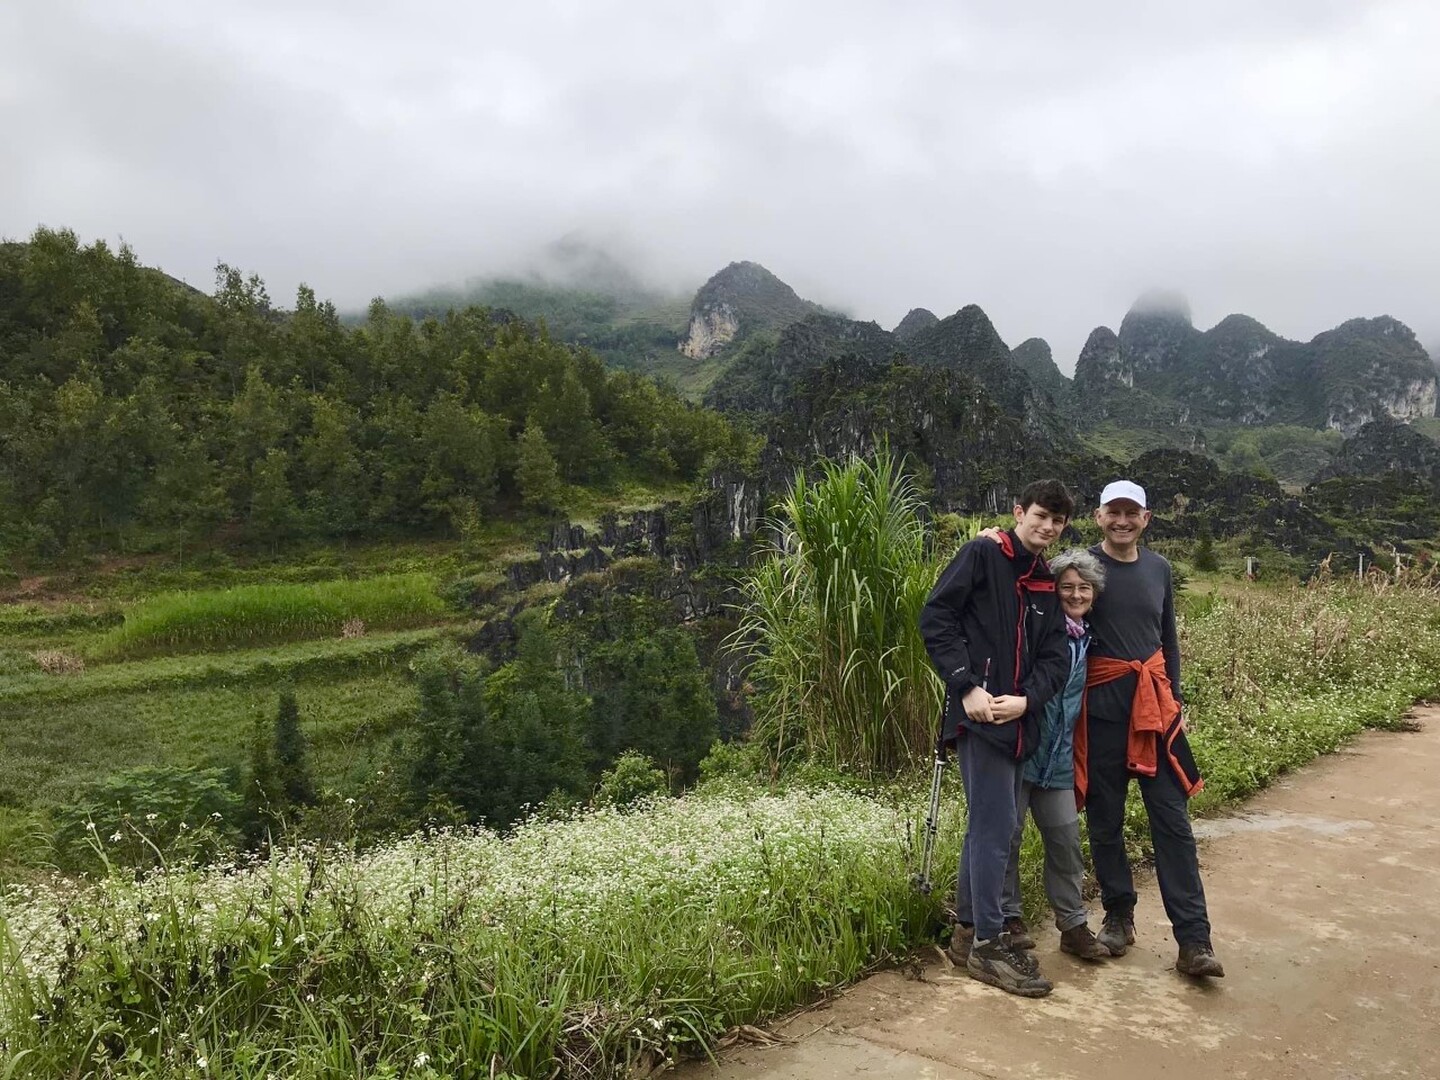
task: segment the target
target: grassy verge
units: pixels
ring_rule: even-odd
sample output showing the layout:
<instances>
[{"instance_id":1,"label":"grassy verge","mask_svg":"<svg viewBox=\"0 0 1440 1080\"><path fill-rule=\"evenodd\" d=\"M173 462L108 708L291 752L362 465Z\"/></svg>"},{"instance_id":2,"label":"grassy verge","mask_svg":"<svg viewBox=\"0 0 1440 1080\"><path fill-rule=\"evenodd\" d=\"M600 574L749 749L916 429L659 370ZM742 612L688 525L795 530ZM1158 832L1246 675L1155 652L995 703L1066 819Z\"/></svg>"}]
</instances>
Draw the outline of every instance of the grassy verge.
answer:
<instances>
[{"instance_id":1,"label":"grassy verge","mask_svg":"<svg viewBox=\"0 0 1440 1080\"><path fill-rule=\"evenodd\" d=\"M286 1077L591 1076L635 1068L709 1044L726 1028L783 1012L933 938L945 890L922 898L907 885L925 786L913 782L878 794L828 787L777 794L735 781L626 816L604 810L557 822L532 822L504 838L481 830L418 836L364 854L296 848L247 866L164 872L138 881L121 873L95 885L70 882L13 890L3 899L9 955L0 964L0 1032L13 1076L110 1075ZM1183 623L1190 724L1208 782L1203 810L1240 798L1366 726L1392 724L1411 701L1440 685L1440 615L1432 592L1339 585L1196 601ZM948 797L936 881L953 866L962 810ZM1028 847L1026 869L1035 897L1036 851Z\"/></svg>"}]
</instances>

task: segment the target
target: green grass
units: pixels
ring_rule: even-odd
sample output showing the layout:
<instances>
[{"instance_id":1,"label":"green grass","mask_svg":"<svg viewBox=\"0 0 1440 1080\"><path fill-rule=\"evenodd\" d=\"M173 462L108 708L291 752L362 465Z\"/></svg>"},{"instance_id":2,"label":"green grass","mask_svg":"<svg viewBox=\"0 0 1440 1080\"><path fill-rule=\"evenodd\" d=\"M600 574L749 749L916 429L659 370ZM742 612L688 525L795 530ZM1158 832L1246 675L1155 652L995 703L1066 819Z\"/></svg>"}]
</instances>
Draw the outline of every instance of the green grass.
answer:
<instances>
[{"instance_id":1,"label":"green grass","mask_svg":"<svg viewBox=\"0 0 1440 1080\"><path fill-rule=\"evenodd\" d=\"M31 811L72 799L81 788L112 773L142 765L244 767L256 718L273 718L277 702L277 685L270 680L138 690L72 700L4 701L0 713L0 804ZM296 688L303 723L314 749L317 777L330 783L343 777L363 744L373 743L414 711L415 692L405 670L394 668L299 682Z\"/></svg>"},{"instance_id":2,"label":"green grass","mask_svg":"<svg viewBox=\"0 0 1440 1080\"><path fill-rule=\"evenodd\" d=\"M374 634L359 638L322 640L213 654L163 657L90 667L82 674L62 676L46 675L26 656L23 669L0 673L0 710L13 706L39 710L57 703L127 693L218 685L276 683L288 678L349 675L368 668L398 667L420 649L463 632L468 623L454 626Z\"/></svg>"},{"instance_id":3,"label":"green grass","mask_svg":"<svg viewBox=\"0 0 1440 1080\"><path fill-rule=\"evenodd\" d=\"M366 629L398 629L433 623L445 615L445 605L430 574L409 574L298 584L257 584L219 591L163 594L140 601L126 609L123 624L106 634L93 648L95 658L119 658L162 653L201 652L265 643L339 635L348 620L360 620Z\"/></svg>"}]
</instances>

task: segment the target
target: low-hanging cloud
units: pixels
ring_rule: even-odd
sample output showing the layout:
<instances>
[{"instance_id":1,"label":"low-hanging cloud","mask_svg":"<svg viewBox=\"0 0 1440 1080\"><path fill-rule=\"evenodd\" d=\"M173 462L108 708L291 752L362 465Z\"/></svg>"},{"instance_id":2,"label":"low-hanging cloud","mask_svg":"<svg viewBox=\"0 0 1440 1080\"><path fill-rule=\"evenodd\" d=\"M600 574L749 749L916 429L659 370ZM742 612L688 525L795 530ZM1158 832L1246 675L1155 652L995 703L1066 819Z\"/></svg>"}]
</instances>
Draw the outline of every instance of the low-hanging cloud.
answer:
<instances>
[{"instance_id":1,"label":"low-hanging cloud","mask_svg":"<svg viewBox=\"0 0 1440 1080\"><path fill-rule=\"evenodd\" d=\"M41 223L131 242L142 259L205 287L217 259L260 273L283 302L303 280L342 305L523 265L548 242L579 230L631 251L655 280L691 288L731 259L757 259L810 297L889 326L916 304L944 314L978 301L1010 343L1044 335L1067 370L1092 325L1117 322L1137 293L1155 284L1184 292L1203 327L1242 310L1289 336L1306 338L1350 316L1392 313L1440 344L1440 222L1433 192L1440 189L1440 8L1426 0L1237 2L1193 6L1048 0L1022 5L537 0L523 5L444 3L112 3L57 0L9 5L0 14L0 235L23 237Z\"/></svg>"}]
</instances>

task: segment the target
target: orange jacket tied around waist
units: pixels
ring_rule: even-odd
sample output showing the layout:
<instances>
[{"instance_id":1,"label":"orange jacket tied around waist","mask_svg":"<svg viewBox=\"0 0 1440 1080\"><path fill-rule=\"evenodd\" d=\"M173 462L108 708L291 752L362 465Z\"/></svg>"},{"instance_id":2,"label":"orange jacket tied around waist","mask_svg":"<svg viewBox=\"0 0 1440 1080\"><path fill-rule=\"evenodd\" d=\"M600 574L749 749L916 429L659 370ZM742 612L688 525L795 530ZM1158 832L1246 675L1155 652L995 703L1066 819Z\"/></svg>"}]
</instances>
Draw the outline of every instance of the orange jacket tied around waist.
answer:
<instances>
[{"instance_id":1,"label":"orange jacket tied around waist","mask_svg":"<svg viewBox=\"0 0 1440 1080\"><path fill-rule=\"evenodd\" d=\"M1116 680L1132 673L1137 676L1135 693L1132 700L1127 749L1127 769L1130 773L1150 777L1157 776L1161 752L1188 798L1203 789L1203 781L1196 767L1183 729L1180 704L1176 701L1166 670L1163 652L1157 649L1145 662L1090 655L1087 668L1086 689ZM1083 700L1074 735L1075 787L1077 806L1083 808L1088 787L1088 709Z\"/></svg>"}]
</instances>

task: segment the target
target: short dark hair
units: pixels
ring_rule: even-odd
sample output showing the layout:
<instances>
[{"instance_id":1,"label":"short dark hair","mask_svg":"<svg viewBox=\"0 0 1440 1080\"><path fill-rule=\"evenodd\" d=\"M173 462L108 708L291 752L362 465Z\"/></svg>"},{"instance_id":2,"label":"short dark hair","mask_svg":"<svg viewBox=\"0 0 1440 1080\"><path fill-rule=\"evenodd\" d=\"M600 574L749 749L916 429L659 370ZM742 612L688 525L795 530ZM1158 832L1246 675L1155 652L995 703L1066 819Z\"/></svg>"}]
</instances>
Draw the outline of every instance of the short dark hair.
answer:
<instances>
[{"instance_id":1,"label":"short dark hair","mask_svg":"<svg viewBox=\"0 0 1440 1080\"><path fill-rule=\"evenodd\" d=\"M1075 500L1065 485L1055 479L1046 479L1030 483L1022 490L1018 502L1022 509L1027 509L1033 504L1037 504L1053 514L1063 515L1068 520L1073 517L1075 510Z\"/></svg>"}]
</instances>

